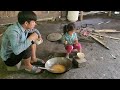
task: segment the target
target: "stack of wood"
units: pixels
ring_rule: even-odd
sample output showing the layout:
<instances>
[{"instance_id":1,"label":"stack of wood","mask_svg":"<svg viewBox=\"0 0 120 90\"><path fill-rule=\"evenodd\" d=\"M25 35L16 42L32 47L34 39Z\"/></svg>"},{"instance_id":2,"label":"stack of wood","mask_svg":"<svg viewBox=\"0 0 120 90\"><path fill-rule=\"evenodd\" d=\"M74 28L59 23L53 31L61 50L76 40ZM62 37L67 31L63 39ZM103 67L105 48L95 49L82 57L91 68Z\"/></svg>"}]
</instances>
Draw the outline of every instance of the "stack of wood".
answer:
<instances>
[{"instance_id":1,"label":"stack of wood","mask_svg":"<svg viewBox=\"0 0 120 90\"><path fill-rule=\"evenodd\" d=\"M86 29L85 27L83 31L83 29L81 30L76 30L77 34L78 32L80 36L85 37L90 37L96 41L107 49L109 50L109 47L99 38L108 38L116 40L120 40L120 38L110 36L106 35L103 35L103 33L120 33L120 31L118 31L114 29L106 29L96 30L98 29L94 30L96 29L91 29L86 27Z\"/></svg>"}]
</instances>

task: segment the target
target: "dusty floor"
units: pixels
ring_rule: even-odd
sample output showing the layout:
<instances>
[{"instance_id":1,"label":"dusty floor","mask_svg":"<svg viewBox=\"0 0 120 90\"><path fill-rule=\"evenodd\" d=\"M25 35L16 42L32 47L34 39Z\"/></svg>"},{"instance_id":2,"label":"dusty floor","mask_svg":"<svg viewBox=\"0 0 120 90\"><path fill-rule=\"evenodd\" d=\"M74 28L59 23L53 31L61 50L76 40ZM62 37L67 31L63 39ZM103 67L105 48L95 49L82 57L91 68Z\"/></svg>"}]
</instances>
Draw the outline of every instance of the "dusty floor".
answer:
<instances>
[{"instance_id":1,"label":"dusty floor","mask_svg":"<svg viewBox=\"0 0 120 90\"><path fill-rule=\"evenodd\" d=\"M120 41L111 39L105 38L105 41L110 48L110 50L108 50L103 47L97 43L83 42L81 42L81 43L83 47L83 52L84 52L86 56L87 62L83 64L81 64L80 68L72 69L69 71L63 74L53 74L46 71L41 74L37 75L30 74L23 71L9 72L7 72L5 67L4 63L0 61L0 78L3 79L3 78L6 79L119 79L120 77L120 59L119 61L120 55L120 49L119 44L120 46ZM50 54L54 52L63 53L65 52L64 46L60 43L56 42L51 42L47 40L46 41L46 37L49 33L56 32L62 32L61 28L60 30L61 22L56 23L40 22L37 27L40 31L42 35L44 41L45 42L38 46L37 47L37 56L42 59L47 60L47 58ZM78 26L84 23L90 24L94 24L96 29L113 29L120 30L120 20L118 19L103 18L97 17L92 17L94 18L89 18L84 20L81 22L76 22L76 23ZM109 35L120 38L120 33L111 33L107 34ZM98 23L103 22L108 22L106 21L110 21L109 23L105 24L106 23L98 25ZM115 60L111 55L111 54L117 57L116 58Z\"/></svg>"}]
</instances>

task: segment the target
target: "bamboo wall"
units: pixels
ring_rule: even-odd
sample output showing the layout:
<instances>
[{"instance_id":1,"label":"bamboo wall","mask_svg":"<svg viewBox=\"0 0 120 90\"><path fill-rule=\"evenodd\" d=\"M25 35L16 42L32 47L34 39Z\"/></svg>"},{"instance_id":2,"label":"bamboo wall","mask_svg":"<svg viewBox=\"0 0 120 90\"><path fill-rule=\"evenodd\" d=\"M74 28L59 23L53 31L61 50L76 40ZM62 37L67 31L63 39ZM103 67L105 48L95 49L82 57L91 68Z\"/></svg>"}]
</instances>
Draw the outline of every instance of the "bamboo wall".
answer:
<instances>
[{"instance_id":1,"label":"bamboo wall","mask_svg":"<svg viewBox=\"0 0 120 90\"><path fill-rule=\"evenodd\" d=\"M61 16L61 12L57 11L34 11L37 15L37 16L41 18L50 17L52 16L55 17ZM19 11L0 11L0 18L7 18L12 17L16 17Z\"/></svg>"},{"instance_id":2,"label":"bamboo wall","mask_svg":"<svg viewBox=\"0 0 120 90\"><path fill-rule=\"evenodd\" d=\"M17 21L17 16L19 11L0 11L0 25L3 24L9 23L13 23ZM53 18L54 17L55 18L60 16L65 17L66 13L65 15L66 11L34 11L36 14L39 20L40 19L49 18Z\"/></svg>"}]
</instances>

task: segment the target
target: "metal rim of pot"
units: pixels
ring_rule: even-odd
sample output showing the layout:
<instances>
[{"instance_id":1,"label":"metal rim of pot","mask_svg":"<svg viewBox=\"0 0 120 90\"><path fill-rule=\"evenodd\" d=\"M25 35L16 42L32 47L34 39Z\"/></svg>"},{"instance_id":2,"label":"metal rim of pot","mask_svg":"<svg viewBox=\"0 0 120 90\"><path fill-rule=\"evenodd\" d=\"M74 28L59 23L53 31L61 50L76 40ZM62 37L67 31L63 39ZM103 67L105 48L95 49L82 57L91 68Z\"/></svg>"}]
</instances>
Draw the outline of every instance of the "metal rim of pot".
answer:
<instances>
[{"instance_id":1,"label":"metal rim of pot","mask_svg":"<svg viewBox=\"0 0 120 90\"><path fill-rule=\"evenodd\" d=\"M48 66L48 65L52 60L56 58L57 59L58 58L62 58L67 61L66 64L66 65L70 65L68 67L68 69L65 65L66 69L64 72L60 73L56 73L51 71L52 70L47 69L47 71L48 71L55 74L60 74L64 73L68 71L72 68L72 61L67 58L63 57L56 57L49 59L45 64L45 68L51 68L51 66L58 64L57 63L52 65L49 67Z\"/></svg>"}]
</instances>

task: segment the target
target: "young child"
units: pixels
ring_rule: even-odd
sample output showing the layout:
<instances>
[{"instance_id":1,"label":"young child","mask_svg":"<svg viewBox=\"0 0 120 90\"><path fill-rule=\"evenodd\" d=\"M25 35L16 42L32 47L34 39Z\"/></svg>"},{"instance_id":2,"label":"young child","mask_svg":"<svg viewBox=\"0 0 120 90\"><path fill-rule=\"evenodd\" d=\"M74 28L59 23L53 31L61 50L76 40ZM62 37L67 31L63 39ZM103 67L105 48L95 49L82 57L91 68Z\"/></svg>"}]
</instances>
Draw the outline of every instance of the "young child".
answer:
<instances>
[{"instance_id":1,"label":"young child","mask_svg":"<svg viewBox=\"0 0 120 90\"><path fill-rule=\"evenodd\" d=\"M78 41L77 34L75 32L75 24L73 23L69 23L69 24L64 26L63 29L64 34L62 38L62 42L64 43L66 51L67 51L66 58L69 58L69 54L74 50L72 49L77 49L78 52L82 52L82 48L80 43Z\"/></svg>"}]
</instances>

